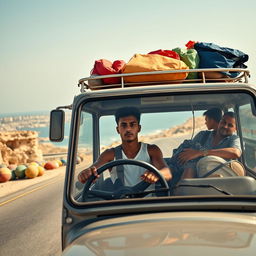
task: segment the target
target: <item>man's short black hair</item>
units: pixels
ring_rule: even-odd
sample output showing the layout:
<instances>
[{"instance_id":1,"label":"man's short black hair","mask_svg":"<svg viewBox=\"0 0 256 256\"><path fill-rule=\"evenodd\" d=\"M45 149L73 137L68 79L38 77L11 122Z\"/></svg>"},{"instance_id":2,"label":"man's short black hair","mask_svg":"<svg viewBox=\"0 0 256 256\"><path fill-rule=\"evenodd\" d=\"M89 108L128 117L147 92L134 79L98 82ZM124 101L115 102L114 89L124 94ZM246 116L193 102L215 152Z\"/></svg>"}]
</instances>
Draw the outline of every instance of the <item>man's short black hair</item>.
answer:
<instances>
[{"instance_id":1,"label":"man's short black hair","mask_svg":"<svg viewBox=\"0 0 256 256\"><path fill-rule=\"evenodd\" d=\"M219 123L222 117L222 110L219 108L212 108L210 109L209 109L203 113L203 115L208 117L209 118L214 120Z\"/></svg>"},{"instance_id":2,"label":"man's short black hair","mask_svg":"<svg viewBox=\"0 0 256 256\"><path fill-rule=\"evenodd\" d=\"M123 117L132 116L136 117L136 118L139 124L140 122L140 115L141 115L139 110L137 108L133 107L124 107L119 109L118 109L115 114L115 118L117 125L119 120L119 119Z\"/></svg>"}]
</instances>

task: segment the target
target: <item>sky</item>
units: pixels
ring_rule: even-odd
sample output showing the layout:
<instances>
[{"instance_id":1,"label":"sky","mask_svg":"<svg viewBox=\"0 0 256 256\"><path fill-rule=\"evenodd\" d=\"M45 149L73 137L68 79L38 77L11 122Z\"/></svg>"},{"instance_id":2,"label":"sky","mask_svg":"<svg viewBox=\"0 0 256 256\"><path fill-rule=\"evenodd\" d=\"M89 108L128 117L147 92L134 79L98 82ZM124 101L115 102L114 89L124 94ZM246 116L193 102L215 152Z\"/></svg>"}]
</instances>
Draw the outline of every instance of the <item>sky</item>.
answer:
<instances>
[{"instance_id":1,"label":"sky","mask_svg":"<svg viewBox=\"0 0 256 256\"><path fill-rule=\"evenodd\" d=\"M40 111L49 111L59 106L71 104L74 96L79 94L78 79L89 76L95 60L102 59L114 60L121 59L127 62L136 53L146 54L150 51L161 49L166 49L170 50L177 47L185 48L185 44L190 40L215 43L220 46L238 49L249 55L249 61L245 63L251 72L250 83L256 84L256 35L255 31L256 23L256 0L239 0L217 0L213 1L201 0L184 0L180 1L170 0L131 0L127 1L115 0L0 0L0 114L5 113Z\"/></svg>"}]
</instances>

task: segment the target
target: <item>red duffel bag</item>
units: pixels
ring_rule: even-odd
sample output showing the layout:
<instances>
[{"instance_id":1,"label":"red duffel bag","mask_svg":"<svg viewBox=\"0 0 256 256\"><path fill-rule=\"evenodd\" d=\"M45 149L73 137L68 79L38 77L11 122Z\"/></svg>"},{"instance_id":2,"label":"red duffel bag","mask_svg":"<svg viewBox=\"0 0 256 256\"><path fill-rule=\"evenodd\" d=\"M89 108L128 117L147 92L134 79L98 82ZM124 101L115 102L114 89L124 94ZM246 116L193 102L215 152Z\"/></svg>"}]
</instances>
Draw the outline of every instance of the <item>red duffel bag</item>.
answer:
<instances>
[{"instance_id":1,"label":"red duffel bag","mask_svg":"<svg viewBox=\"0 0 256 256\"><path fill-rule=\"evenodd\" d=\"M101 59L95 61L94 67L91 73L93 76L93 74L100 75L108 75L121 73L122 68L124 67L126 63L122 60L117 60L112 63L111 61L105 59ZM104 78L103 81L104 84L113 84L120 83L120 78L116 78L115 77L111 78Z\"/></svg>"},{"instance_id":2,"label":"red duffel bag","mask_svg":"<svg viewBox=\"0 0 256 256\"><path fill-rule=\"evenodd\" d=\"M168 50L164 50L161 49L147 53L150 54L157 54L168 57L173 58L179 60L180 60L180 58L179 54L174 51Z\"/></svg>"}]
</instances>

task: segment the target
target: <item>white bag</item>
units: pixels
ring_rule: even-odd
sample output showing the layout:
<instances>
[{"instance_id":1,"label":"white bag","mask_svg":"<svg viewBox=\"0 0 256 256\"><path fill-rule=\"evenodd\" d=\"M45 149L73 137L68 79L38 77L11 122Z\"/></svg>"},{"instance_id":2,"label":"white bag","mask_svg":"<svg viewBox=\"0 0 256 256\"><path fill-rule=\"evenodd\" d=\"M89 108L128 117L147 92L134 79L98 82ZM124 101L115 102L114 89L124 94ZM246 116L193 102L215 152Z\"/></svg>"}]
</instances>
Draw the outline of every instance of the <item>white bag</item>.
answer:
<instances>
[{"instance_id":1,"label":"white bag","mask_svg":"<svg viewBox=\"0 0 256 256\"><path fill-rule=\"evenodd\" d=\"M219 177L240 176L245 176L245 169L243 165L243 164L236 160L231 160L227 161L220 157L214 156L208 156L201 158L197 163L197 176L198 178L211 177Z\"/></svg>"}]
</instances>

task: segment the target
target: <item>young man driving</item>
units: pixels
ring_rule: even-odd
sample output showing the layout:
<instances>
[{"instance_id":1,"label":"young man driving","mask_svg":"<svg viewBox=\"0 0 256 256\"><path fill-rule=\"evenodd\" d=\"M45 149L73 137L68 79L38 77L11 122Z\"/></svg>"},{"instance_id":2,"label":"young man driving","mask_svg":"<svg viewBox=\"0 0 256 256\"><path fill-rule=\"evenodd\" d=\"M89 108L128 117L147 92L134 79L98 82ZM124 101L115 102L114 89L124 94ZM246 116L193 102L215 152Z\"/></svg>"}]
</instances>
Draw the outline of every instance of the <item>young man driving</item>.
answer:
<instances>
[{"instance_id":1,"label":"young man driving","mask_svg":"<svg viewBox=\"0 0 256 256\"><path fill-rule=\"evenodd\" d=\"M157 168L162 174L168 182L172 177L171 172L164 160L162 153L159 147L153 144L148 144L138 141L138 134L141 130L140 119L140 113L137 108L131 107L125 107L118 110L115 115L115 118L117 125L116 129L121 138L121 145L122 159L131 159L143 161L147 162L151 164ZM159 178L154 174L144 169L143 167L131 165L124 165L124 186L133 186L142 180L152 184L158 181ZM99 178L97 171L99 167L111 161L115 160L115 148L111 148L104 151L99 157L93 165L80 172L78 176L78 180L82 183L85 183L92 174L97 178ZM116 168L113 168L110 172L111 177L113 184L117 178Z\"/></svg>"}]
</instances>

